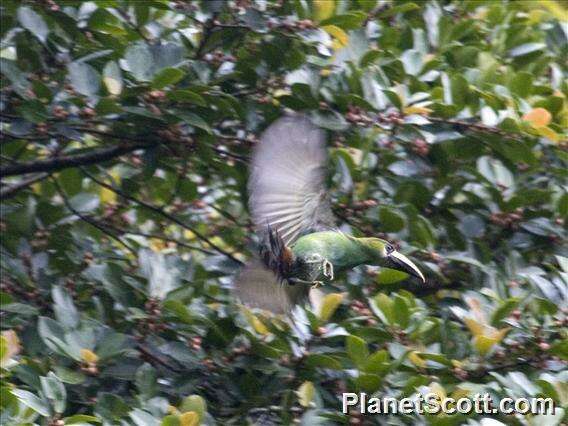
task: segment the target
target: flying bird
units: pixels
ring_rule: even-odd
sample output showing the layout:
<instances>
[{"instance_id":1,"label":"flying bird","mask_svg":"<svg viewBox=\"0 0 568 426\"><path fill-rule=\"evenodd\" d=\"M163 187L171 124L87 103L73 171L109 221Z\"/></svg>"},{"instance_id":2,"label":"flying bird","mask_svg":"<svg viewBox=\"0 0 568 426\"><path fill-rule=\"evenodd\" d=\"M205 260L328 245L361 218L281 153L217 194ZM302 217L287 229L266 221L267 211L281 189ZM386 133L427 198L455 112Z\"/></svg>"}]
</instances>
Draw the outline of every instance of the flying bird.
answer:
<instances>
[{"instance_id":1,"label":"flying bird","mask_svg":"<svg viewBox=\"0 0 568 426\"><path fill-rule=\"evenodd\" d=\"M248 184L249 206L253 222L261 242L258 257L245 265L235 280L235 288L237 295L244 304L278 313L290 313L295 306L306 302L311 289L334 280L337 273L363 264L383 266L406 272L424 282L424 277L416 265L385 240L373 237L358 238L340 231L336 224L325 183L327 164L326 134L303 115L293 115L280 118L269 126L262 135L253 153Z\"/></svg>"}]
</instances>

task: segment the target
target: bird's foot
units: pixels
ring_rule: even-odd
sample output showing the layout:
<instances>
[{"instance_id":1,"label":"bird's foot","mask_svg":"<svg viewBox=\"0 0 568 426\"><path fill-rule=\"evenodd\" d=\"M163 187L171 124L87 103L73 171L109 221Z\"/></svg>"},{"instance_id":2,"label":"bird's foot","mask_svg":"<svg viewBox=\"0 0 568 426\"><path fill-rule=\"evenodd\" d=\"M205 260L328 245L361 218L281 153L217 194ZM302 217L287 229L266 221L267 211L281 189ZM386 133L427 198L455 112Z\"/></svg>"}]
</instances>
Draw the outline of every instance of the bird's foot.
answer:
<instances>
[{"instance_id":1,"label":"bird's foot","mask_svg":"<svg viewBox=\"0 0 568 426\"><path fill-rule=\"evenodd\" d=\"M290 278L287 280L290 285L301 284L308 284L312 285L314 282L312 281L304 280L297 278Z\"/></svg>"},{"instance_id":2,"label":"bird's foot","mask_svg":"<svg viewBox=\"0 0 568 426\"><path fill-rule=\"evenodd\" d=\"M313 281L312 284L311 289L315 289L319 288L319 287L324 285L325 284L321 281Z\"/></svg>"},{"instance_id":3,"label":"bird's foot","mask_svg":"<svg viewBox=\"0 0 568 426\"><path fill-rule=\"evenodd\" d=\"M292 285L300 283L301 284L307 284L311 285L311 288L314 289L319 288L319 287L324 285L324 281L308 281L296 278L291 278L287 281Z\"/></svg>"},{"instance_id":4,"label":"bird's foot","mask_svg":"<svg viewBox=\"0 0 568 426\"><path fill-rule=\"evenodd\" d=\"M325 258L322 265L323 267L323 275L331 282L334 278L334 271L333 264Z\"/></svg>"}]
</instances>

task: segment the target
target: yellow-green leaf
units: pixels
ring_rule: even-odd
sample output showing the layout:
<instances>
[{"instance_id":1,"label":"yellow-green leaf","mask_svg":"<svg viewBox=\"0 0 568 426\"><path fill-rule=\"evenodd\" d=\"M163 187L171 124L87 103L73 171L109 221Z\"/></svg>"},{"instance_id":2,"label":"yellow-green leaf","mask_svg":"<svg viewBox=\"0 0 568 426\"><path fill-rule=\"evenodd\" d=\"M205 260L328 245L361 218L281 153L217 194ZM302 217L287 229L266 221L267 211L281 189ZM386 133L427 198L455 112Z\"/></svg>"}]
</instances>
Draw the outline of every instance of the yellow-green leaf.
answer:
<instances>
[{"instance_id":1,"label":"yellow-green leaf","mask_svg":"<svg viewBox=\"0 0 568 426\"><path fill-rule=\"evenodd\" d=\"M314 397L315 392L315 388L312 382L306 380L298 389L296 392L300 405L304 407L310 407L312 401Z\"/></svg>"},{"instance_id":2,"label":"yellow-green leaf","mask_svg":"<svg viewBox=\"0 0 568 426\"><path fill-rule=\"evenodd\" d=\"M562 7L562 2L558 1L543 1L541 2L536 2L535 5L546 8L550 13L554 17L564 23L566 19L566 13L567 13L566 9Z\"/></svg>"},{"instance_id":3,"label":"yellow-green leaf","mask_svg":"<svg viewBox=\"0 0 568 426\"><path fill-rule=\"evenodd\" d=\"M322 321L326 322L330 319L341 303L344 297L342 293L333 293L325 296L321 304L318 316Z\"/></svg>"},{"instance_id":4,"label":"yellow-green leaf","mask_svg":"<svg viewBox=\"0 0 568 426\"><path fill-rule=\"evenodd\" d=\"M441 399L439 400L443 400L447 398L447 394L445 390L440 384L436 382L432 382L429 386L431 393L432 393L436 395Z\"/></svg>"},{"instance_id":5,"label":"yellow-green leaf","mask_svg":"<svg viewBox=\"0 0 568 426\"><path fill-rule=\"evenodd\" d=\"M329 18L333 16L335 9L336 5L335 0L313 0L313 8L314 12L313 17L315 21L319 22Z\"/></svg>"},{"instance_id":6,"label":"yellow-green leaf","mask_svg":"<svg viewBox=\"0 0 568 426\"><path fill-rule=\"evenodd\" d=\"M152 83L152 87L156 89L160 89L166 87L166 86L175 84L181 80L186 74L180 69L171 67L172 68L166 68L158 72L154 77Z\"/></svg>"},{"instance_id":7,"label":"yellow-green leaf","mask_svg":"<svg viewBox=\"0 0 568 426\"><path fill-rule=\"evenodd\" d=\"M117 198L117 193L105 187L101 187L99 194L99 197L102 203L112 203L116 202ZM104 182L110 185L115 185L120 183L121 177L119 173L115 170L111 170L109 174L111 177L111 179L108 179Z\"/></svg>"},{"instance_id":8,"label":"yellow-green leaf","mask_svg":"<svg viewBox=\"0 0 568 426\"><path fill-rule=\"evenodd\" d=\"M349 37L346 32L342 29L334 25L326 25L321 28L325 31L331 36L332 36L334 40L333 45L334 51L347 46L349 41Z\"/></svg>"},{"instance_id":9,"label":"yellow-green leaf","mask_svg":"<svg viewBox=\"0 0 568 426\"><path fill-rule=\"evenodd\" d=\"M455 399L456 400L467 397L472 394L472 391L471 390L458 387L451 393L451 397Z\"/></svg>"},{"instance_id":10,"label":"yellow-green leaf","mask_svg":"<svg viewBox=\"0 0 568 426\"><path fill-rule=\"evenodd\" d=\"M267 327L263 324L261 320L247 308L243 307L243 311L249 323L257 333L264 335L266 335L270 334L270 332Z\"/></svg>"},{"instance_id":11,"label":"yellow-green leaf","mask_svg":"<svg viewBox=\"0 0 568 426\"><path fill-rule=\"evenodd\" d=\"M97 417L89 415L83 414L77 414L63 419L65 426L70 425L68 426L75 425L82 425L95 423L99 424L103 422Z\"/></svg>"},{"instance_id":12,"label":"yellow-green leaf","mask_svg":"<svg viewBox=\"0 0 568 426\"><path fill-rule=\"evenodd\" d=\"M376 305L376 306L380 312L377 313L383 322L387 324L392 324L394 321L393 309L394 301L389 298L388 296L383 293L380 293L373 299Z\"/></svg>"},{"instance_id":13,"label":"yellow-green leaf","mask_svg":"<svg viewBox=\"0 0 568 426\"><path fill-rule=\"evenodd\" d=\"M425 368L426 366L426 360L420 357L420 356L417 351L413 351L409 353L408 358L413 364L421 368Z\"/></svg>"},{"instance_id":14,"label":"yellow-green leaf","mask_svg":"<svg viewBox=\"0 0 568 426\"><path fill-rule=\"evenodd\" d=\"M85 362L91 364L95 364L98 362L99 358L94 352L88 349L83 348L80 352L81 356L81 359Z\"/></svg>"},{"instance_id":15,"label":"yellow-green leaf","mask_svg":"<svg viewBox=\"0 0 568 426\"><path fill-rule=\"evenodd\" d=\"M477 321L471 318L464 318L464 322L470 331L474 336L483 335L484 331L484 325Z\"/></svg>"},{"instance_id":16,"label":"yellow-green leaf","mask_svg":"<svg viewBox=\"0 0 568 426\"><path fill-rule=\"evenodd\" d=\"M171 414L162 418L161 426L180 426L180 420L178 415Z\"/></svg>"},{"instance_id":17,"label":"yellow-green leaf","mask_svg":"<svg viewBox=\"0 0 568 426\"><path fill-rule=\"evenodd\" d=\"M16 333L14 330L6 330L1 333L0 339L0 367L5 367L9 362L12 358L20 352L21 348L20 342Z\"/></svg>"},{"instance_id":18,"label":"yellow-green leaf","mask_svg":"<svg viewBox=\"0 0 568 426\"><path fill-rule=\"evenodd\" d=\"M180 422L180 426L198 426L200 423L200 419L198 413L194 411L190 411L182 414L179 417Z\"/></svg>"},{"instance_id":19,"label":"yellow-green leaf","mask_svg":"<svg viewBox=\"0 0 568 426\"><path fill-rule=\"evenodd\" d=\"M347 353L351 359L357 366L361 368L365 365L370 354L368 347L365 341L361 338L353 335L349 335L346 339L346 347Z\"/></svg>"},{"instance_id":20,"label":"yellow-green leaf","mask_svg":"<svg viewBox=\"0 0 568 426\"><path fill-rule=\"evenodd\" d=\"M408 274L404 272L388 268L382 268L376 278L377 283L382 284L391 284L396 283L408 278Z\"/></svg>"},{"instance_id":21,"label":"yellow-green leaf","mask_svg":"<svg viewBox=\"0 0 568 426\"><path fill-rule=\"evenodd\" d=\"M491 327L486 330L484 334L474 336L473 342L476 349L481 355L485 355L490 352L493 346L501 342L509 330L509 328L506 328L498 330Z\"/></svg>"},{"instance_id":22,"label":"yellow-green leaf","mask_svg":"<svg viewBox=\"0 0 568 426\"><path fill-rule=\"evenodd\" d=\"M201 396L197 395L191 395L185 398L184 398L182 402L180 407L180 411L185 412L195 412L198 414L200 422L204 418L207 408L206 401Z\"/></svg>"},{"instance_id":23,"label":"yellow-green leaf","mask_svg":"<svg viewBox=\"0 0 568 426\"><path fill-rule=\"evenodd\" d=\"M123 83L120 68L115 61L109 61L105 66L103 70L103 82L108 92L112 95L120 95L123 89Z\"/></svg>"},{"instance_id":24,"label":"yellow-green leaf","mask_svg":"<svg viewBox=\"0 0 568 426\"><path fill-rule=\"evenodd\" d=\"M481 355L486 355L491 349L494 345L498 343L494 337L482 335L476 335L473 342L476 349Z\"/></svg>"},{"instance_id":25,"label":"yellow-green leaf","mask_svg":"<svg viewBox=\"0 0 568 426\"><path fill-rule=\"evenodd\" d=\"M561 138L562 137L551 128L547 126L541 126L543 127L538 127L536 130L538 134L554 142L559 142Z\"/></svg>"},{"instance_id":26,"label":"yellow-green leaf","mask_svg":"<svg viewBox=\"0 0 568 426\"><path fill-rule=\"evenodd\" d=\"M403 109L404 114L408 115L413 114L426 115L431 114L432 110L428 108L419 106L408 106Z\"/></svg>"}]
</instances>

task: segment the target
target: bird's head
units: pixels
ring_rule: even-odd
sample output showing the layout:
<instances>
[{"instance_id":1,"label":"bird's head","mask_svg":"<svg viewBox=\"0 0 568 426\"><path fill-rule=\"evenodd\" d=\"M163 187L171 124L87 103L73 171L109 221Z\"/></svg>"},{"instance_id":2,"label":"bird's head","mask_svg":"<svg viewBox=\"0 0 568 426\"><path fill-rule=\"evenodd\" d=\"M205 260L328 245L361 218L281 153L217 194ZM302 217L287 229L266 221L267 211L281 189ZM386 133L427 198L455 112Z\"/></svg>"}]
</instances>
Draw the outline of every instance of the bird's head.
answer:
<instances>
[{"instance_id":1,"label":"bird's head","mask_svg":"<svg viewBox=\"0 0 568 426\"><path fill-rule=\"evenodd\" d=\"M405 272L413 276L419 278L422 282L426 282L422 273L414 263L404 255L397 251L392 244L387 241L377 238L372 237L370 238L359 238L357 239L365 248L369 253L374 264Z\"/></svg>"}]
</instances>

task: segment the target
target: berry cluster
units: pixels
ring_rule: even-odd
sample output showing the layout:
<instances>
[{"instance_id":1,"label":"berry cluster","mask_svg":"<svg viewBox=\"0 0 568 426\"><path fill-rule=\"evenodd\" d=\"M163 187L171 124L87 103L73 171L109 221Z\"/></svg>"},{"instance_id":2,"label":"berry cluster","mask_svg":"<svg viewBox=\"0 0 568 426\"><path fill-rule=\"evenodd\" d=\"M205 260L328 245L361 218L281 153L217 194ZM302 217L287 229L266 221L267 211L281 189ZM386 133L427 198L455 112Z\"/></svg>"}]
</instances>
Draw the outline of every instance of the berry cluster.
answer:
<instances>
[{"instance_id":1,"label":"berry cluster","mask_svg":"<svg viewBox=\"0 0 568 426\"><path fill-rule=\"evenodd\" d=\"M96 363L97 362L82 362L80 366L81 371L91 376L97 376L99 373L99 369Z\"/></svg>"},{"instance_id":2,"label":"berry cluster","mask_svg":"<svg viewBox=\"0 0 568 426\"><path fill-rule=\"evenodd\" d=\"M166 99L166 94L164 91L160 90L153 90L143 95L143 99L147 102L152 103L160 103L165 101Z\"/></svg>"},{"instance_id":3,"label":"berry cluster","mask_svg":"<svg viewBox=\"0 0 568 426\"><path fill-rule=\"evenodd\" d=\"M39 0L38 3L50 11L54 12L58 12L60 10L60 6L53 0Z\"/></svg>"},{"instance_id":4,"label":"berry cluster","mask_svg":"<svg viewBox=\"0 0 568 426\"><path fill-rule=\"evenodd\" d=\"M204 54L203 60L215 66L218 66L225 62L236 62L235 56L228 54L226 54L220 50L215 51L210 53Z\"/></svg>"},{"instance_id":5,"label":"berry cluster","mask_svg":"<svg viewBox=\"0 0 568 426\"><path fill-rule=\"evenodd\" d=\"M504 228L513 229L517 229L520 223L523 219L523 209L519 208L512 212L500 212L492 213L489 218L492 223L500 227Z\"/></svg>"},{"instance_id":6,"label":"berry cluster","mask_svg":"<svg viewBox=\"0 0 568 426\"><path fill-rule=\"evenodd\" d=\"M376 120L379 124L388 125L400 125L404 123L403 115L398 111L391 111L387 113L378 113L376 116Z\"/></svg>"},{"instance_id":7,"label":"berry cluster","mask_svg":"<svg viewBox=\"0 0 568 426\"><path fill-rule=\"evenodd\" d=\"M48 426L65 426L65 422L60 418L57 415L49 420Z\"/></svg>"},{"instance_id":8,"label":"berry cluster","mask_svg":"<svg viewBox=\"0 0 568 426\"><path fill-rule=\"evenodd\" d=\"M346 120L350 122L359 126L369 126L373 124L374 120L362 108L353 105L349 105L347 113L345 115Z\"/></svg>"},{"instance_id":9,"label":"berry cluster","mask_svg":"<svg viewBox=\"0 0 568 426\"><path fill-rule=\"evenodd\" d=\"M40 135L47 135L49 131L49 127L47 123L43 122L41 122L36 124L36 132Z\"/></svg>"},{"instance_id":10,"label":"berry cluster","mask_svg":"<svg viewBox=\"0 0 568 426\"><path fill-rule=\"evenodd\" d=\"M59 105L55 105L52 109L52 114L54 118L58 120L62 120L66 119L69 115L69 113L63 106Z\"/></svg>"},{"instance_id":11,"label":"berry cluster","mask_svg":"<svg viewBox=\"0 0 568 426\"><path fill-rule=\"evenodd\" d=\"M429 153L430 149L429 145L425 140L421 138L418 138L413 141L412 146L412 151L416 154L422 157L426 157Z\"/></svg>"},{"instance_id":12,"label":"berry cluster","mask_svg":"<svg viewBox=\"0 0 568 426\"><path fill-rule=\"evenodd\" d=\"M145 304L145 311L147 315L146 317L138 323L138 329L141 335L141 340L144 340L146 336L150 333L161 332L167 329L167 325L163 323L161 316L162 313L161 308L161 304L159 300L154 298L149 298Z\"/></svg>"},{"instance_id":13,"label":"berry cluster","mask_svg":"<svg viewBox=\"0 0 568 426\"><path fill-rule=\"evenodd\" d=\"M185 147L192 151L195 149L195 140L191 136L187 135L187 133L184 129L181 124L175 124L163 129L157 131L158 136L163 137L166 141L180 144Z\"/></svg>"},{"instance_id":14,"label":"berry cluster","mask_svg":"<svg viewBox=\"0 0 568 426\"><path fill-rule=\"evenodd\" d=\"M364 303L359 300L354 300L349 306L349 308L357 314L361 316L372 316L372 312Z\"/></svg>"},{"instance_id":15,"label":"berry cluster","mask_svg":"<svg viewBox=\"0 0 568 426\"><path fill-rule=\"evenodd\" d=\"M289 32L293 32L299 30L304 30L313 29L317 28L316 24L312 20L308 19L304 19L302 20L286 22L279 22L269 21L267 25L269 29L279 28L285 30Z\"/></svg>"},{"instance_id":16,"label":"berry cluster","mask_svg":"<svg viewBox=\"0 0 568 426\"><path fill-rule=\"evenodd\" d=\"M339 207L348 214L354 214L352 213L363 211L377 206L379 202L374 199L368 199L356 201L348 205L345 203L339 203Z\"/></svg>"},{"instance_id":17,"label":"berry cluster","mask_svg":"<svg viewBox=\"0 0 568 426\"><path fill-rule=\"evenodd\" d=\"M31 246L34 248L41 248L45 247L48 243L48 239L50 235L50 232L46 229L39 229L34 233L34 237L32 241L31 242Z\"/></svg>"}]
</instances>

